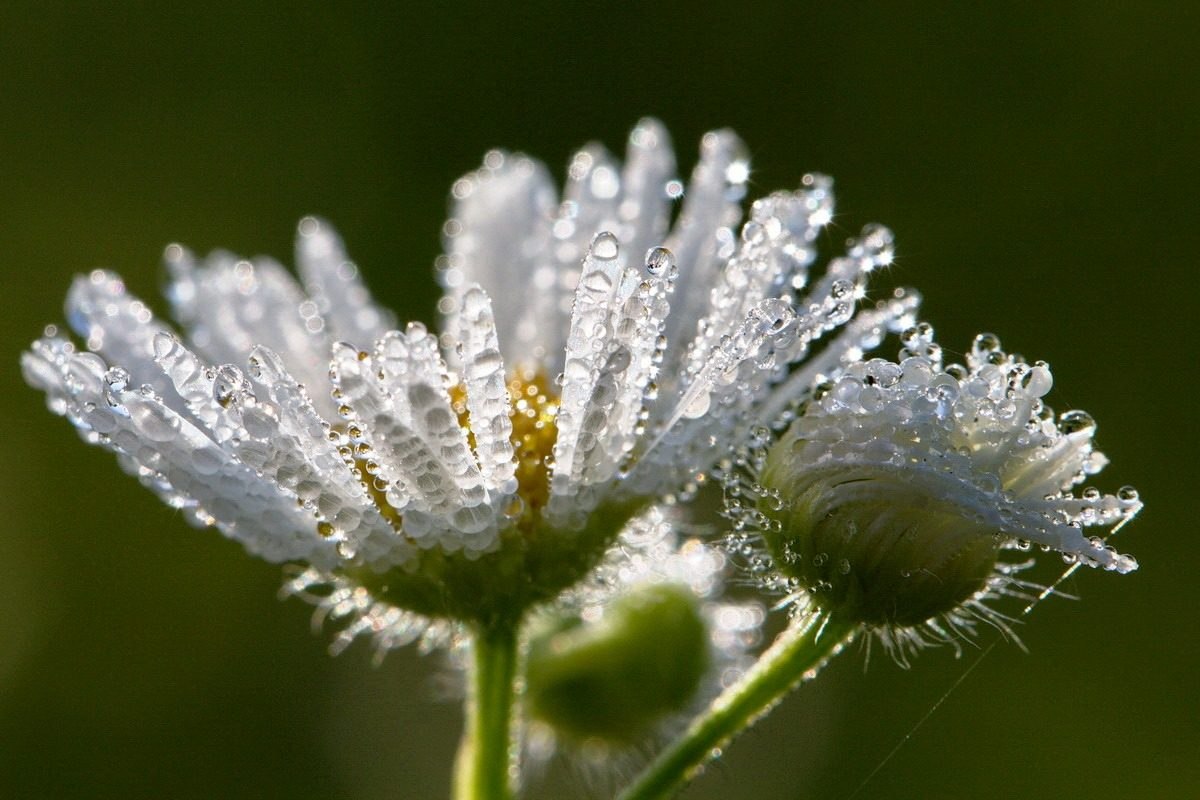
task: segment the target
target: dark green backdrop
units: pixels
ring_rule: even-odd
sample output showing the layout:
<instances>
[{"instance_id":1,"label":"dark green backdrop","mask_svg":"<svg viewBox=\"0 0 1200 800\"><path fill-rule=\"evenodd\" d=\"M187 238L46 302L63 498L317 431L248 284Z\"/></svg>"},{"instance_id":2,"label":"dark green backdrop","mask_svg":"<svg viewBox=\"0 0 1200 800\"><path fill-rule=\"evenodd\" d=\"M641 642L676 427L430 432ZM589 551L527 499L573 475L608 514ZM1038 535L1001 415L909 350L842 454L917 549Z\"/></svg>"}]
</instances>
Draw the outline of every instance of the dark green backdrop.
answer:
<instances>
[{"instance_id":1,"label":"dark green backdrop","mask_svg":"<svg viewBox=\"0 0 1200 800\"><path fill-rule=\"evenodd\" d=\"M0 796L19 798L442 798L459 715L445 695L437 659L399 651L376 670L364 648L332 660L300 602L277 602L278 572L210 532L195 532L49 414L17 374L18 353L60 309L72 273L109 265L160 309L158 255L168 241L290 258L293 226L303 213L320 212L339 225L374 290L404 318L431 319L435 295L430 273L449 184L496 144L541 155L560 175L572 148L596 137L616 150L639 115L657 114L670 126L686 169L703 130L734 126L754 150L757 188L791 187L811 168L836 175L845 230L877 219L896 229L900 256L893 280L921 286L944 345L961 350L978 329L996 330L1012 348L1053 363L1056 407L1084 406L1100 420L1099 442L1114 461L1098 485L1137 484L1149 508L1121 537L1144 566L1129 578L1085 571L1067 587L1083 600L1046 602L1021 630L1031 652L997 646L859 793L857 798L1189 798L1200 792L1195 503L1196 355L1197 15L1194 3L1030 3L854 6L750 2L613 9L547 4L521 10L490 3L399 9L253 5L0 3L0 430ZM735 745L688 798L846 798L975 660L934 651L908 671L850 654Z\"/></svg>"}]
</instances>

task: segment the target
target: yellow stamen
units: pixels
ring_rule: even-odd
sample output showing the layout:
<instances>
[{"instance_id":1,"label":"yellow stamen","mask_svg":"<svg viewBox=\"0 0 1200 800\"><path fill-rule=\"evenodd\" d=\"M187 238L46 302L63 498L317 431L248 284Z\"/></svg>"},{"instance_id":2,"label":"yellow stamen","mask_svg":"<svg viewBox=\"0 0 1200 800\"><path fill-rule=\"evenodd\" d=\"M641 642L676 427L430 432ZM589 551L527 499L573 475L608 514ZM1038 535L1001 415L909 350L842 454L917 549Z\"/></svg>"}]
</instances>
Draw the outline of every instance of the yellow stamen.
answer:
<instances>
[{"instance_id":1,"label":"yellow stamen","mask_svg":"<svg viewBox=\"0 0 1200 800\"><path fill-rule=\"evenodd\" d=\"M522 371L511 377L508 383L512 429L511 440L515 448L519 506L512 511L521 515L519 525L523 530L533 523L534 515L548 503L553 450L557 435L558 396L544 371ZM375 475L377 468L370 456L369 446L361 443L357 449L344 444L340 449L347 464L357 470L371 499L381 514L395 530L402 532L402 513L387 501L386 489ZM467 431L468 443L472 450L476 447L475 435L471 428L465 386L459 383L450 389L451 404L460 425ZM318 526L318 533L327 537L334 533L333 525L322 521ZM353 425L346 432L353 436L361 435ZM334 428L341 433L341 425Z\"/></svg>"},{"instance_id":2,"label":"yellow stamen","mask_svg":"<svg viewBox=\"0 0 1200 800\"><path fill-rule=\"evenodd\" d=\"M539 510L548 503L553 450L557 435L556 420L560 400L544 370L517 370L508 381L508 391L511 405L510 416L512 427L511 440L516 450L518 491L526 515ZM474 435L471 430L466 398L466 387L460 384L451 389L451 399L460 423L467 431L470 446L475 447Z\"/></svg>"}]
</instances>

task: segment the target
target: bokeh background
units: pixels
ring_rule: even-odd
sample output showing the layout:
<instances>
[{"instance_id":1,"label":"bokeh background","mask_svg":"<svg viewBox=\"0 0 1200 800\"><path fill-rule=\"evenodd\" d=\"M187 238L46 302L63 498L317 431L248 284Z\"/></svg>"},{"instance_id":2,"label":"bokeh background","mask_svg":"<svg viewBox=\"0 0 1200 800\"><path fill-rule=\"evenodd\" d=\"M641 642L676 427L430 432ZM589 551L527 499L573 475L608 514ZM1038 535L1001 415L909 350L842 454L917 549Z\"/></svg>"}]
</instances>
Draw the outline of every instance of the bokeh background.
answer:
<instances>
[{"instance_id":1,"label":"bokeh background","mask_svg":"<svg viewBox=\"0 0 1200 800\"><path fill-rule=\"evenodd\" d=\"M444 798L460 720L438 659L398 651L376 669L365 646L331 659L300 601L278 602L279 572L211 532L196 532L116 469L108 455L85 447L18 377L18 353L60 310L72 273L112 266L161 312L159 254L168 241L290 258L295 220L316 211L338 224L377 296L406 319L433 320L432 271L449 184L495 145L542 156L560 176L573 148L596 138L618 152L637 117L654 113L669 125L686 171L704 130L730 125L753 149L757 190L792 187L808 169L836 175L840 201L835 237L878 219L897 231L900 258L890 280L919 286L945 346L961 351L977 330L996 330L1010 347L1054 365L1054 407L1085 407L1100 420L1099 442L1114 462L1096 483L1108 490L1136 483L1148 508L1120 537L1144 566L1129 578L1083 571L1064 588L1082 599L1046 601L1020 630L1030 652L1004 643L984 655L929 652L909 671L851 653L740 740L687 798L1188 798L1200 795L1200 657L1195 516L1198 110L1197 7L1190 3L935 4L894 2L871 8L828 3L646 4L640 8L472 3L384 8L374 4L201 4L0 2L0 585L0 796L15 798ZM586 796L570 768L554 768L535 797Z\"/></svg>"}]
</instances>

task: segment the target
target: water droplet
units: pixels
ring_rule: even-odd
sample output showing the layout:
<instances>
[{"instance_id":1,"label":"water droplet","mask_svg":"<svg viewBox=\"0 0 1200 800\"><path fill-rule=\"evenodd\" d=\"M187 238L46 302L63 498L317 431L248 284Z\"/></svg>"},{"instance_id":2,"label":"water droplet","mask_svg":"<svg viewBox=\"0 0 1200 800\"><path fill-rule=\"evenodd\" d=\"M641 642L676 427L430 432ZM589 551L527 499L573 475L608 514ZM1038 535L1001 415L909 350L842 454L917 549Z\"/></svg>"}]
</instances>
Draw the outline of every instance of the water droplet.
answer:
<instances>
[{"instance_id":1,"label":"water droplet","mask_svg":"<svg viewBox=\"0 0 1200 800\"><path fill-rule=\"evenodd\" d=\"M121 392L127 390L130 379L130 375L127 370L119 366L115 366L108 369L105 373L104 380L110 390L114 392Z\"/></svg>"},{"instance_id":2,"label":"water droplet","mask_svg":"<svg viewBox=\"0 0 1200 800\"><path fill-rule=\"evenodd\" d=\"M214 371L212 392L214 401L223 408L228 408L236 403L239 395L244 389L245 379L240 369L233 364L224 364Z\"/></svg>"},{"instance_id":3,"label":"water droplet","mask_svg":"<svg viewBox=\"0 0 1200 800\"><path fill-rule=\"evenodd\" d=\"M1059 420L1059 427L1062 433L1068 435L1078 433L1085 433L1094 430L1096 426L1095 420L1087 412L1076 410L1063 413Z\"/></svg>"},{"instance_id":4,"label":"water droplet","mask_svg":"<svg viewBox=\"0 0 1200 800\"><path fill-rule=\"evenodd\" d=\"M760 244L766 240L766 232L763 226L759 222L751 221L745 224L742 229L741 237L744 242L751 245Z\"/></svg>"},{"instance_id":5,"label":"water droplet","mask_svg":"<svg viewBox=\"0 0 1200 800\"><path fill-rule=\"evenodd\" d=\"M730 163L726 170L725 175L726 179L729 183L737 185L745 183L749 179L750 170L749 161L742 159L736 159Z\"/></svg>"},{"instance_id":6,"label":"water droplet","mask_svg":"<svg viewBox=\"0 0 1200 800\"><path fill-rule=\"evenodd\" d=\"M695 419L704 416L709 410L711 403L711 394L707 391L702 391L690 400L682 410L682 417L689 419Z\"/></svg>"},{"instance_id":7,"label":"water droplet","mask_svg":"<svg viewBox=\"0 0 1200 800\"><path fill-rule=\"evenodd\" d=\"M775 335L783 332L796 320L796 313L789 302L781 298L771 298L760 301L749 313L749 317L757 322L761 322L764 326L760 329L764 334Z\"/></svg>"},{"instance_id":8,"label":"water droplet","mask_svg":"<svg viewBox=\"0 0 1200 800\"><path fill-rule=\"evenodd\" d=\"M1000 339L994 334L990 333L980 333L973 339L972 350L973 354L981 358L992 352L999 351L1001 347Z\"/></svg>"},{"instance_id":9,"label":"water droplet","mask_svg":"<svg viewBox=\"0 0 1200 800\"><path fill-rule=\"evenodd\" d=\"M851 281L845 280L838 280L833 282L830 288L830 296L836 300L841 300L849 298L854 293L854 285Z\"/></svg>"},{"instance_id":10,"label":"water droplet","mask_svg":"<svg viewBox=\"0 0 1200 800\"><path fill-rule=\"evenodd\" d=\"M596 258L604 260L611 260L617 258L619 251L619 243L616 235L608 231L602 231L595 236L591 245L591 254Z\"/></svg>"},{"instance_id":11,"label":"water droplet","mask_svg":"<svg viewBox=\"0 0 1200 800\"><path fill-rule=\"evenodd\" d=\"M669 276L675 271L675 257L670 249L660 246L649 248L646 254L644 265L648 273L654 276Z\"/></svg>"},{"instance_id":12,"label":"water droplet","mask_svg":"<svg viewBox=\"0 0 1200 800\"><path fill-rule=\"evenodd\" d=\"M164 331L160 331L153 337L153 350L156 359L162 359L167 357L173 349L176 343L175 337L169 333Z\"/></svg>"}]
</instances>

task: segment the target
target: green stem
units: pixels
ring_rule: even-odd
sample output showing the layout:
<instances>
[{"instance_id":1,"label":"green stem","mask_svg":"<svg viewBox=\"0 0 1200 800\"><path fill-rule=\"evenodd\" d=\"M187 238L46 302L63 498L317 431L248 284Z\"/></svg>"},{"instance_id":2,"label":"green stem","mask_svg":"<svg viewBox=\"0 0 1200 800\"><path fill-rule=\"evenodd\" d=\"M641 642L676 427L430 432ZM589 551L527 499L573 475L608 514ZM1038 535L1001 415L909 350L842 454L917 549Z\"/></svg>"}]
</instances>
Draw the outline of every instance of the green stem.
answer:
<instances>
[{"instance_id":1,"label":"green stem","mask_svg":"<svg viewBox=\"0 0 1200 800\"><path fill-rule=\"evenodd\" d=\"M454 793L456 800L506 800L511 797L510 774L513 740L510 728L514 698L514 684L517 662L517 638L515 625L501 624L489 627L479 626L474 630L471 646L473 659L466 708L466 725L457 758Z\"/></svg>"},{"instance_id":2,"label":"green stem","mask_svg":"<svg viewBox=\"0 0 1200 800\"><path fill-rule=\"evenodd\" d=\"M620 796L618 800L658 800L672 796L701 771L706 762L720 755L720 751L735 735L744 730L798 684L812 677L840 647L851 639L856 629L854 625L831 620L825 615L813 614L795 622L784 631L744 677L721 694L703 715L697 718L679 739L657 757Z\"/></svg>"}]
</instances>

